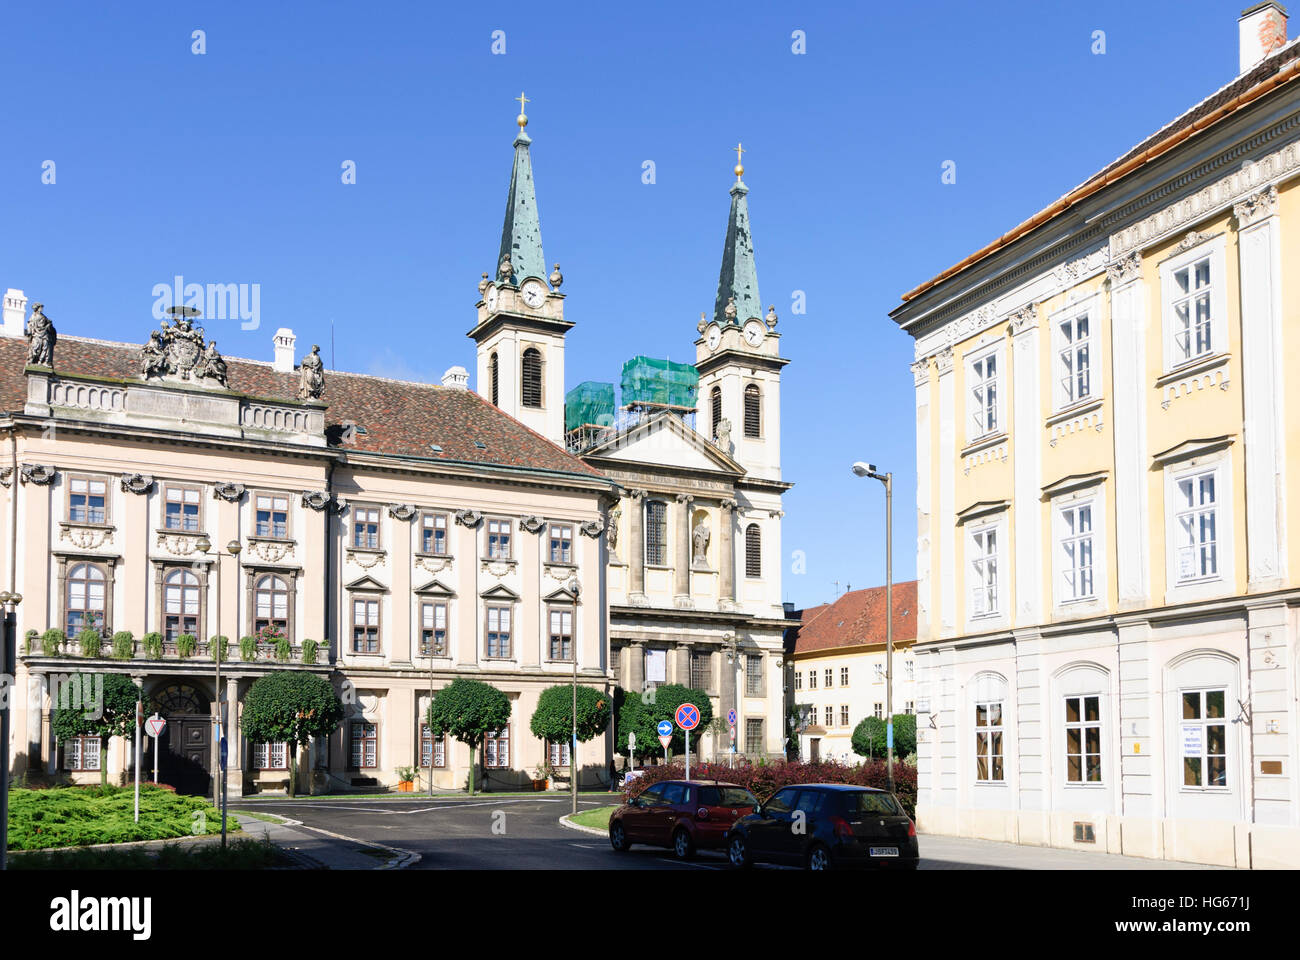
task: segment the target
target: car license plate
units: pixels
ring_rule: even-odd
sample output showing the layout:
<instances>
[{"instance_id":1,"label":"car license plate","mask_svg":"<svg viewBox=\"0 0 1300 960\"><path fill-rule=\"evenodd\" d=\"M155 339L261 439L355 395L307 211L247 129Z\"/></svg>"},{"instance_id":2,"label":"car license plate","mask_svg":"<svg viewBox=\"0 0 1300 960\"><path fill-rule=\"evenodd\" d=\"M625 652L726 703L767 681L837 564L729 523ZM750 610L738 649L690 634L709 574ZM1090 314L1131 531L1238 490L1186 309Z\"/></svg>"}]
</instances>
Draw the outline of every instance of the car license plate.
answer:
<instances>
[{"instance_id":1,"label":"car license plate","mask_svg":"<svg viewBox=\"0 0 1300 960\"><path fill-rule=\"evenodd\" d=\"M869 855L872 857L899 857L899 852L897 847L869 847Z\"/></svg>"}]
</instances>

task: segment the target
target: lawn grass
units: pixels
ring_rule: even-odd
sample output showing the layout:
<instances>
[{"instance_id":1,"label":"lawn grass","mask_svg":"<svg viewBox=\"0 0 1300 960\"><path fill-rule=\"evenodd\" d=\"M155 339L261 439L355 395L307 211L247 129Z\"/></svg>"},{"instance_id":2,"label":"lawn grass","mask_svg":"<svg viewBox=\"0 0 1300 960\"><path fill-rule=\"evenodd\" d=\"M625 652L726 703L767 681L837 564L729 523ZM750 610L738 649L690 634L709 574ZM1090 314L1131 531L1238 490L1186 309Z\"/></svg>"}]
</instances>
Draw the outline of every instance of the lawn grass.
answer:
<instances>
[{"instance_id":1,"label":"lawn grass","mask_svg":"<svg viewBox=\"0 0 1300 960\"><path fill-rule=\"evenodd\" d=\"M209 869L261 869L292 865L290 860L270 842L239 838L230 841L224 852L218 843L170 843L152 849L139 846L112 848L45 850L16 854L9 859L9 868L13 870L121 870L144 869L188 870Z\"/></svg>"},{"instance_id":2,"label":"lawn grass","mask_svg":"<svg viewBox=\"0 0 1300 960\"><path fill-rule=\"evenodd\" d=\"M285 818L271 814L254 812L246 810L241 810L237 812L240 817L244 817L255 820L271 823L282 824L287 822ZM228 813L228 820L233 817L233 813Z\"/></svg>"},{"instance_id":3,"label":"lawn grass","mask_svg":"<svg viewBox=\"0 0 1300 960\"><path fill-rule=\"evenodd\" d=\"M140 822L134 823L134 788L109 786L61 787L40 790L16 789L11 791L9 801L9 849L14 850L31 850L186 837L220 831L220 814L206 798L180 795L161 787L142 785L140 791ZM238 821L228 817L228 830L238 829Z\"/></svg>"},{"instance_id":4,"label":"lawn grass","mask_svg":"<svg viewBox=\"0 0 1300 960\"><path fill-rule=\"evenodd\" d=\"M569 817L570 821L580 826L602 829L607 829L610 816L614 811L618 809L618 805L611 805L580 812Z\"/></svg>"}]
</instances>

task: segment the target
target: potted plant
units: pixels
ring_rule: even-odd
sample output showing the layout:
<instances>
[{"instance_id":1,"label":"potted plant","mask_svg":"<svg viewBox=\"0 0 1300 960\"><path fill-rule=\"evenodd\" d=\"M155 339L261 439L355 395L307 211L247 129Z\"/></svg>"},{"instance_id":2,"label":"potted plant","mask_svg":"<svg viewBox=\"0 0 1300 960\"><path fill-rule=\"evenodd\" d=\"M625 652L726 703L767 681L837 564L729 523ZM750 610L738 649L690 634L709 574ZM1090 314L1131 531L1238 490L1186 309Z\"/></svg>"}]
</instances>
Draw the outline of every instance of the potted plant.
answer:
<instances>
[{"instance_id":1,"label":"potted plant","mask_svg":"<svg viewBox=\"0 0 1300 960\"><path fill-rule=\"evenodd\" d=\"M395 768L399 780L397 789L401 792L413 792L415 783L418 776L418 772L417 768L410 766L403 766Z\"/></svg>"},{"instance_id":2,"label":"potted plant","mask_svg":"<svg viewBox=\"0 0 1300 960\"><path fill-rule=\"evenodd\" d=\"M258 641L255 636L247 635L240 638L239 644L240 659L245 662L252 662L256 660L258 655Z\"/></svg>"},{"instance_id":3,"label":"potted plant","mask_svg":"<svg viewBox=\"0 0 1300 960\"><path fill-rule=\"evenodd\" d=\"M535 791L540 791L548 789L550 780L555 776L555 770L547 759L535 766L531 774L532 784Z\"/></svg>"}]
</instances>

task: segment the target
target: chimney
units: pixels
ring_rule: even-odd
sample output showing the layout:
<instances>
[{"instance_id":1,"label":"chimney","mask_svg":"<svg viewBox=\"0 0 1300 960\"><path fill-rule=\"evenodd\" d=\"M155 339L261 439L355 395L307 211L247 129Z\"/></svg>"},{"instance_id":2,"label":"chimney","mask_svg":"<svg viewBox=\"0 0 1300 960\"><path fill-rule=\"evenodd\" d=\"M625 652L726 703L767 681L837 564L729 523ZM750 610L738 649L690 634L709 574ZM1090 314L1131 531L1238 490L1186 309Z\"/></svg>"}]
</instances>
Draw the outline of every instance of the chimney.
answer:
<instances>
[{"instance_id":1,"label":"chimney","mask_svg":"<svg viewBox=\"0 0 1300 960\"><path fill-rule=\"evenodd\" d=\"M442 385L447 388L464 390L468 388L469 375L467 370L463 366L457 365L448 369L444 374L442 378Z\"/></svg>"},{"instance_id":2,"label":"chimney","mask_svg":"<svg viewBox=\"0 0 1300 960\"><path fill-rule=\"evenodd\" d=\"M0 328L0 336L11 337L22 337L25 333L25 319L27 300L22 290L9 288L4 295L3 306L3 324Z\"/></svg>"},{"instance_id":3,"label":"chimney","mask_svg":"<svg viewBox=\"0 0 1300 960\"><path fill-rule=\"evenodd\" d=\"M1266 0L1243 11L1239 18L1239 75L1245 73L1287 42L1287 11L1274 0Z\"/></svg>"},{"instance_id":4,"label":"chimney","mask_svg":"<svg viewBox=\"0 0 1300 960\"><path fill-rule=\"evenodd\" d=\"M290 328L278 328L273 337L274 349L274 359L272 365L273 369L279 372L292 373L294 369L296 336Z\"/></svg>"}]
</instances>

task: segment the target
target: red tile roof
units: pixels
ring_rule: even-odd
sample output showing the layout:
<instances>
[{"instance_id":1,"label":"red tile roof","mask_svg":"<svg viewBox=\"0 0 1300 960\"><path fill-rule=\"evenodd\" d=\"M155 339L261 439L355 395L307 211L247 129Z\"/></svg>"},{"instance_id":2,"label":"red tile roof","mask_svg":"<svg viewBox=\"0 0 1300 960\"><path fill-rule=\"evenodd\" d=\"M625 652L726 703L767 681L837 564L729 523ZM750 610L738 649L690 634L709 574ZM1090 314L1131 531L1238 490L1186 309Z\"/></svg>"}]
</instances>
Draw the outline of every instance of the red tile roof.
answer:
<instances>
[{"instance_id":1,"label":"red tile roof","mask_svg":"<svg viewBox=\"0 0 1300 960\"><path fill-rule=\"evenodd\" d=\"M794 648L795 655L855 645L886 643L886 588L881 586L846 593L831 604L824 604L801 612L801 624L797 629ZM893 638L895 643L915 641L916 634L917 581L907 581L893 584Z\"/></svg>"},{"instance_id":2,"label":"red tile roof","mask_svg":"<svg viewBox=\"0 0 1300 960\"><path fill-rule=\"evenodd\" d=\"M472 391L335 371L326 371L326 427L349 421L360 427L349 442L330 444L339 450L556 472L600 479L604 475L495 407ZM60 335L55 350L55 370L59 375L138 379L140 346ZM300 375L277 372L267 363L226 357L229 388L235 392L275 400L296 400ZM0 338L0 411L21 413L26 399L25 366L28 345L24 339ZM432 450L430 444L440 445L441 454Z\"/></svg>"}]
</instances>

